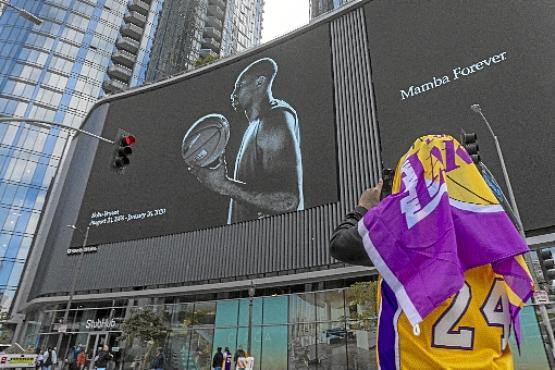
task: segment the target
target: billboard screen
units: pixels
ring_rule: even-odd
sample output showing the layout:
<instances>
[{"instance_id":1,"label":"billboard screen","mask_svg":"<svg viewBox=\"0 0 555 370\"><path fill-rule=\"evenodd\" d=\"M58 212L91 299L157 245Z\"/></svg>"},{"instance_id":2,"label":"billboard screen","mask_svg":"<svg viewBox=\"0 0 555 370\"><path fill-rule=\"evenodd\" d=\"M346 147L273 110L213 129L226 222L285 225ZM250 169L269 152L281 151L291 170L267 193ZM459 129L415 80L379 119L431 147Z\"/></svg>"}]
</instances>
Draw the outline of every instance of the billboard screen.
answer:
<instances>
[{"instance_id":1,"label":"billboard screen","mask_svg":"<svg viewBox=\"0 0 555 370\"><path fill-rule=\"evenodd\" d=\"M555 70L552 62L555 58L555 3L543 2L470 1L446 3L440 0L391 2L380 0L368 3L365 7L372 71L384 164L393 169L400 157L417 137L428 134L446 133L458 138L462 130L477 133L482 159L492 170L499 183L504 184L494 141L479 113L469 107L477 103L499 139L526 230L546 228L555 224L555 198L552 185L555 181L555 171L551 170L555 161L553 121L555 117Z\"/></svg>"},{"instance_id":2,"label":"billboard screen","mask_svg":"<svg viewBox=\"0 0 555 370\"><path fill-rule=\"evenodd\" d=\"M96 244L178 233L262 218L277 214L296 211L338 201L332 72L329 31L326 25L229 63L171 84L112 101L103 131L104 137L115 137L120 127L136 136L134 151L123 175L111 170L112 149L101 145L97 152L79 215L79 225L92 225L89 243ZM225 150L220 157L218 148Z\"/></svg>"}]
</instances>

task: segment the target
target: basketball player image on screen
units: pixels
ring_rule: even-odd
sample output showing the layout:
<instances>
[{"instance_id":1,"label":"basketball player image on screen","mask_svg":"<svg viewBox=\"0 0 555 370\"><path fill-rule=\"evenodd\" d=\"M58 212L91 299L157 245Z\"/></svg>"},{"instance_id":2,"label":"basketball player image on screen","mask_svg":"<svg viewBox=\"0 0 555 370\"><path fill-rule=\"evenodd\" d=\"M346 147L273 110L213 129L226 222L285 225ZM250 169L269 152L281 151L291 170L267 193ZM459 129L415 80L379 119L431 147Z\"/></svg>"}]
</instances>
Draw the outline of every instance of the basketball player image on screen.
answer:
<instances>
[{"instance_id":1,"label":"basketball player image on screen","mask_svg":"<svg viewBox=\"0 0 555 370\"><path fill-rule=\"evenodd\" d=\"M204 186L217 193L231 198L228 211L227 224L260 218L275 214L304 209L303 176L298 117L294 108L283 100L274 98L272 94L272 85L279 69L275 61L269 58L262 58L250 64L238 75L231 97L231 104L236 111L244 113L249 124L243 135L242 141L238 151L232 176L228 176L227 166L221 155L218 165L202 165L198 162L187 160L188 168ZM186 157L185 138L182 156ZM223 133L219 135L225 137Z\"/></svg>"}]
</instances>

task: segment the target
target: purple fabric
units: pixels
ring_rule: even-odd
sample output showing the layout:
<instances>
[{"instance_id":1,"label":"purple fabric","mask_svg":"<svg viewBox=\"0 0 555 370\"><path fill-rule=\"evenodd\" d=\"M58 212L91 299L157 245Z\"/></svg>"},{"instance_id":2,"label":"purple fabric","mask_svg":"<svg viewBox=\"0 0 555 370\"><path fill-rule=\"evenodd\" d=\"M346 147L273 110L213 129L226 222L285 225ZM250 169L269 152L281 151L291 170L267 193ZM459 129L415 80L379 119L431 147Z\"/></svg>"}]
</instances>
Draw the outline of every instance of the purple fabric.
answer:
<instances>
[{"instance_id":1,"label":"purple fabric","mask_svg":"<svg viewBox=\"0 0 555 370\"><path fill-rule=\"evenodd\" d=\"M382 370L396 369L396 345L395 314L398 308L398 305L393 292L387 285L385 281L382 280L381 285L381 303L379 319L378 340L378 347L379 365Z\"/></svg>"},{"instance_id":2,"label":"purple fabric","mask_svg":"<svg viewBox=\"0 0 555 370\"><path fill-rule=\"evenodd\" d=\"M520 235L509 219L505 212L487 213L476 214L476 213L459 209L452 207L451 212L455 227L457 242L458 257L463 265L464 270L483 265L508 258L514 261L513 256L527 252L529 250L526 244L522 240Z\"/></svg>"},{"instance_id":3,"label":"purple fabric","mask_svg":"<svg viewBox=\"0 0 555 370\"><path fill-rule=\"evenodd\" d=\"M456 140L448 136L427 136L416 141L396 171L394 194L383 200L377 207L370 209L359 223L359 230L369 257L394 293L399 304L412 324L416 325L445 300L459 291L464 282L464 272L471 268L491 263L495 271L503 275L510 289L524 301L530 297L532 284L528 273L513 258L528 251L527 246L501 207L464 150ZM464 199L451 199L447 190L451 187L458 190L458 196ZM517 306L512 312L514 322L518 311ZM477 198L491 200L475 204ZM512 305L519 305L523 302L511 302ZM484 194L475 194L480 191Z\"/></svg>"}]
</instances>

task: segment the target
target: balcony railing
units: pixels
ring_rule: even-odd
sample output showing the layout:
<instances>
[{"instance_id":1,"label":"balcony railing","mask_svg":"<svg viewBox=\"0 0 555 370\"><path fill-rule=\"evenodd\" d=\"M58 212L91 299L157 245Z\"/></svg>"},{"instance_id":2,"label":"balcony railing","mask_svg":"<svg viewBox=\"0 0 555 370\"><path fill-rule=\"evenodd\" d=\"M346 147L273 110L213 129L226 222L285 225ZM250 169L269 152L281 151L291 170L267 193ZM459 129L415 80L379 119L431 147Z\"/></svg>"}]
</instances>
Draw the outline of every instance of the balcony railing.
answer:
<instances>
[{"instance_id":1,"label":"balcony railing","mask_svg":"<svg viewBox=\"0 0 555 370\"><path fill-rule=\"evenodd\" d=\"M225 9L226 5L224 1L225 0L209 0L208 4L210 5L214 5L220 7L222 10Z\"/></svg>"},{"instance_id":2,"label":"balcony railing","mask_svg":"<svg viewBox=\"0 0 555 370\"><path fill-rule=\"evenodd\" d=\"M207 14L210 15L216 16L218 18L223 18L224 16L224 11L220 7L213 5L209 5L208 8Z\"/></svg>"},{"instance_id":3,"label":"balcony railing","mask_svg":"<svg viewBox=\"0 0 555 370\"><path fill-rule=\"evenodd\" d=\"M149 4L141 0L134 0L128 5L128 9L131 11L135 11L147 16L150 8Z\"/></svg>"},{"instance_id":4,"label":"balcony railing","mask_svg":"<svg viewBox=\"0 0 555 370\"><path fill-rule=\"evenodd\" d=\"M125 82L128 83L132 75L132 69L129 68L119 64L112 64L108 69L108 75L115 78Z\"/></svg>"},{"instance_id":5,"label":"balcony railing","mask_svg":"<svg viewBox=\"0 0 555 370\"><path fill-rule=\"evenodd\" d=\"M201 47L203 49L211 49L215 51L215 52L219 52L219 51L221 44L221 43L212 38L204 38L203 40L202 38Z\"/></svg>"},{"instance_id":6,"label":"balcony railing","mask_svg":"<svg viewBox=\"0 0 555 370\"><path fill-rule=\"evenodd\" d=\"M205 58L209 56L217 57L220 55L211 49L200 49L199 54L202 58Z\"/></svg>"},{"instance_id":7,"label":"balcony railing","mask_svg":"<svg viewBox=\"0 0 555 370\"><path fill-rule=\"evenodd\" d=\"M112 60L115 62L130 68L133 68L134 65L136 60L136 55L128 52L124 50L116 50L112 55Z\"/></svg>"},{"instance_id":8,"label":"balcony railing","mask_svg":"<svg viewBox=\"0 0 555 370\"><path fill-rule=\"evenodd\" d=\"M206 24L209 26L211 26L221 30L223 25L221 20L216 17L210 15L206 17Z\"/></svg>"},{"instance_id":9,"label":"balcony railing","mask_svg":"<svg viewBox=\"0 0 555 370\"><path fill-rule=\"evenodd\" d=\"M128 84L116 79L107 79L102 82L102 87L105 92L111 93L115 93L123 91L128 89L129 88Z\"/></svg>"},{"instance_id":10,"label":"balcony railing","mask_svg":"<svg viewBox=\"0 0 555 370\"><path fill-rule=\"evenodd\" d=\"M135 54L139 51L140 43L136 40L132 38L122 36L122 37L118 38L116 45L119 49L122 49Z\"/></svg>"},{"instance_id":11,"label":"balcony railing","mask_svg":"<svg viewBox=\"0 0 555 370\"><path fill-rule=\"evenodd\" d=\"M132 23L140 27L144 27L145 23L146 25L147 18L146 16L138 12L134 11L130 11L129 13L124 16L124 20L128 23Z\"/></svg>"},{"instance_id":12,"label":"balcony railing","mask_svg":"<svg viewBox=\"0 0 555 370\"><path fill-rule=\"evenodd\" d=\"M123 25L121 29L121 33L126 36L130 37L138 41L141 40L143 32L143 28L137 26L131 23L128 23Z\"/></svg>"},{"instance_id":13,"label":"balcony railing","mask_svg":"<svg viewBox=\"0 0 555 370\"><path fill-rule=\"evenodd\" d=\"M210 37L220 41L222 37L222 32L216 28L212 27L205 27L203 36L206 38L210 38Z\"/></svg>"}]
</instances>

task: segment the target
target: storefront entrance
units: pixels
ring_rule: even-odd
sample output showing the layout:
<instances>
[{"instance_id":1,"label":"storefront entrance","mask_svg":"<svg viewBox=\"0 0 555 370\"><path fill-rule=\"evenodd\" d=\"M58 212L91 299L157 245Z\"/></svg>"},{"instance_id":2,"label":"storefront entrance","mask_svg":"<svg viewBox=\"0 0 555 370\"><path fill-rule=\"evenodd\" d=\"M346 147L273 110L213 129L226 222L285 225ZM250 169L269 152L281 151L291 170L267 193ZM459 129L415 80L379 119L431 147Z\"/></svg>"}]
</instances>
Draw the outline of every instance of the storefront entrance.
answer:
<instances>
[{"instance_id":1,"label":"storefront entrance","mask_svg":"<svg viewBox=\"0 0 555 370\"><path fill-rule=\"evenodd\" d=\"M108 365L109 370L119 370L121 367L121 351L120 346L121 332L92 332L94 333L89 333L86 345L87 360L89 364L88 369L94 369L94 360L104 345L108 345L109 349L113 356L114 361Z\"/></svg>"}]
</instances>

